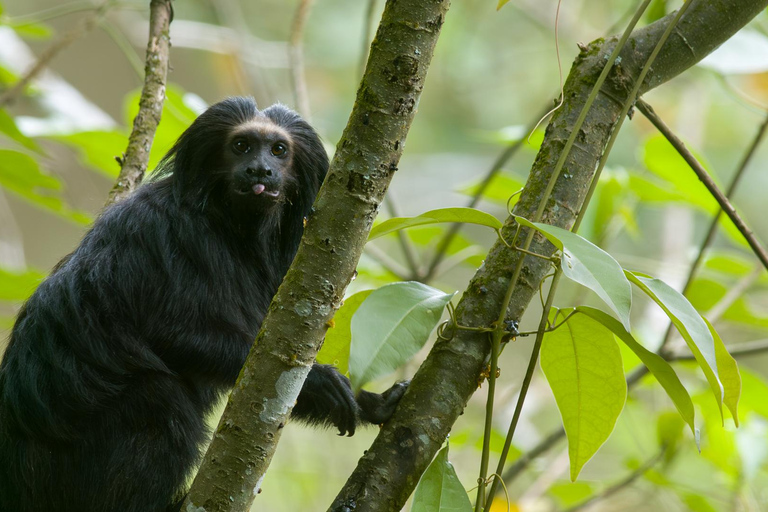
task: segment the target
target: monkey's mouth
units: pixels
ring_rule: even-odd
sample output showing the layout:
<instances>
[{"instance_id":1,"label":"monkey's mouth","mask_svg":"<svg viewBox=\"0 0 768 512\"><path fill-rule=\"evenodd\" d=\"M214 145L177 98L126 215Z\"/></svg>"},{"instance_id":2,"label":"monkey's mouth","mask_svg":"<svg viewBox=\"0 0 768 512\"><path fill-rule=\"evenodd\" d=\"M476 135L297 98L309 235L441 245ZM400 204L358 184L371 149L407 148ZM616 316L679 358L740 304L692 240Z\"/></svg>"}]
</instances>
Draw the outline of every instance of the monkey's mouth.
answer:
<instances>
[{"instance_id":1,"label":"monkey's mouth","mask_svg":"<svg viewBox=\"0 0 768 512\"><path fill-rule=\"evenodd\" d=\"M251 188L252 192L256 195L264 195L273 198L277 198L280 194L280 190L267 190L265 184L257 183Z\"/></svg>"}]
</instances>

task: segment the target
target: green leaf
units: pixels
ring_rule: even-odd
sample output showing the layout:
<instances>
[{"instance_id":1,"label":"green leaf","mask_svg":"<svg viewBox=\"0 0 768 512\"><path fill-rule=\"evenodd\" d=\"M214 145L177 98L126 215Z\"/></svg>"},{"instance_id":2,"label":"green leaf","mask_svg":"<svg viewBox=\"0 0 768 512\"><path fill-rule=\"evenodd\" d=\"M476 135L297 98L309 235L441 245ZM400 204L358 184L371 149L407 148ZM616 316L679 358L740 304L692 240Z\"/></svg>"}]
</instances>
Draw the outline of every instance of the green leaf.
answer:
<instances>
[{"instance_id":1,"label":"green leaf","mask_svg":"<svg viewBox=\"0 0 768 512\"><path fill-rule=\"evenodd\" d=\"M742 384L737 362L728 352L726 347L719 335L711 324L707 319L702 317L708 327L714 341L714 345L719 379L722 385L724 391L723 396L723 402L731 413L736 426L739 427L738 406Z\"/></svg>"},{"instance_id":2,"label":"green leaf","mask_svg":"<svg viewBox=\"0 0 768 512\"><path fill-rule=\"evenodd\" d=\"M541 350L541 367L553 392L562 418L568 441L571 481L575 481L583 466L609 437L626 400L627 388L620 351L613 335L606 329L586 315L573 315L561 326L545 335Z\"/></svg>"},{"instance_id":3,"label":"green leaf","mask_svg":"<svg viewBox=\"0 0 768 512\"><path fill-rule=\"evenodd\" d=\"M0 150L0 185L35 205L80 224L89 224L91 219L86 213L72 210L57 194L61 190L62 186L58 179L42 172L35 160L26 154L11 150Z\"/></svg>"},{"instance_id":4,"label":"green leaf","mask_svg":"<svg viewBox=\"0 0 768 512\"><path fill-rule=\"evenodd\" d=\"M24 272L11 272L0 268L0 300L4 301L21 302L27 299L34 291L45 276L41 273L29 270Z\"/></svg>"},{"instance_id":5,"label":"green leaf","mask_svg":"<svg viewBox=\"0 0 768 512\"><path fill-rule=\"evenodd\" d=\"M120 170L120 166L115 158L120 156L125 152L128 142L128 136L120 131L89 131L62 135L52 136L51 139L67 145L77 150L81 162L87 166L92 168L113 179L117 177Z\"/></svg>"},{"instance_id":6,"label":"green leaf","mask_svg":"<svg viewBox=\"0 0 768 512\"><path fill-rule=\"evenodd\" d=\"M513 201L509 201L510 197L524 187L524 182L516 176L504 173L499 173L494 176L484 192L482 199L506 206L509 202L510 207L515 203L517 198ZM476 195L483 180L480 180L463 187L459 191L464 194L472 197Z\"/></svg>"},{"instance_id":7,"label":"green leaf","mask_svg":"<svg viewBox=\"0 0 768 512\"><path fill-rule=\"evenodd\" d=\"M630 331L630 312L632 300L631 287L623 273L621 266L606 252L582 237L576 234L558 227L540 223L533 223L521 217L515 217L516 221L524 226L531 227L539 231L554 245L562 251L561 267L565 276L574 281L592 290L616 313L626 329Z\"/></svg>"},{"instance_id":8,"label":"green leaf","mask_svg":"<svg viewBox=\"0 0 768 512\"><path fill-rule=\"evenodd\" d=\"M364 384L393 371L413 356L425 343L442 316L443 310L454 294L446 294L441 291L417 282L400 282L384 286L372 292L360 306L352 317L351 326L352 343L350 351L349 368L350 378L354 387L358 390Z\"/></svg>"},{"instance_id":9,"label":"green leaf","mask_svg":"<svg viewBox=\"0 0 768 512\"><path fill-rule=\"evenodd\" d=\"M666 14L666 0L653 0L645 14L646 22L650 24L665 16Z\"/></svg>"},{"instance_id":10,"label":"green leaf","mask_svg":"<svg viewBox=\"0 0 768 512\"><path fill-rule=\"evenodd\" d=\"M41 23L33 23L25 22L22 24L9 24L18 35L32 39L48 39L53 33L52 28L48 25Z\"/></svg>"},{"instance_id":11,"label":"green leaf","mask_svg":"<svg viewBox=\"0 0 768 512\"><path fill-rule=\"evenodd\" d=\"M714 212L718 207L717 203L684 159L664 136L659 135L647 139L645 146L645 164L650 171L673 186L675 192L684 200L709 212ZM702 164L706 170L710 171L703 157L694 150L694 155Z\"/></svg>"},{"instance_id":12,"label":"green leaf","mask_svg":"<svg viewBox=\"0 0 768 512\"><path fill-rule=\"evenodd\" d=\"M197 114L185 104L183 98L185 93L183 89L174 85L169 85L166 90L166 99L163 105L162 121L158 126L152 144L148 166L148 170L154 170L161 159L168 152L179 137L196 118ZM125 111L126 126L131 126L139 108L140 90L138 90L127 96ZM122 147L121 152L126 150Z\"/></svg>"},{"instance_id":13,"label":"green leaf","mask_svg":"<svg viewBox=\"0 0 768 512\"><path fill-rule=\"evenodd\" d=\"M42 151L36 142L19 131L13 118L4 110L0 108L0 133L2 133L23 146L34 151Z\"/></svg>"},{"instance_id":14,"label":"green leaf","mask_svg":"<svg viewBox=\"0 0 768 512\"><path fill-rule=\"evenodd\" d=\"M743 368L740 373L743 383L743 389L741 399L742 412L754 412L760 415L768 421L768 400L765 399L768 397L768 385L760 375Z\"/></svg>"},{"instance_id":15,"label":"green leaf","mask_svg":"<svg viewBox=\"0 0 768 512\"><path fill-rule=\"evenodd\" d=\"M690 512L718 512L718 509L710 503L709 499L702 495L690 493L685 493L683 499Z\"/></svg>"},{"instance_id":16,"label":"green leaf","mask_svg":"<svg viewBox=\"0 0 768 512\"><path fill-rule=\"evenodd\" d=\"M438 453L421 478L415 491L411 512L471 512L473 509L467 493L459 480L453 467L448 460L448 454L449 448L447 444Z\"/></svg>"},{"instance_id":17,"label":"green leaf","mask_svg":"<svg viewBox=\"0 0 768 512\"><path fill-rule=\"evenodd\" d=\"M635 284L664 310L681 335L692 352L697 362L702 369L716 398L722 418L723 388L719 378L715 349L715 342L705 321L685 297L662 281L631 272L625 271L629 280Z\"/></svg>"},{"instance_id":18,"label":"green leaf","mask_svg":"<svg viewBox=\"0 0 768 512\"><path fill-rule=\"evenodd\" d=\"M575 311L583 313L609 330L632 350L654 376L673 402L683 420L688 424L695 438L699 438L695 424L695 416L694 407L690 396L670 364L657 354L649 351L636 341L632 335L614 318L600 310L585 306L578 306Z\"/></svg>"},{"instance_id":19,"label":"green leaf","mask_svg":"<svg viewBox=\"0 0 768 512\"><path fill-rule=\"evenodd\" d=\"M389 219L379 224L372 229L368 239L370 241L392 232L414 226L418 226L430 224L450 222L450 223L457 222L475 224L490 227L496 230L502 228L502 223L492 215L477 209L458 207L432 210L415 217L398 217Z\"/></svg>"},{"instance_id":20,"label":"green leaf","mask_svg":"<svg viewBox=\"0 0 768 512\"><path fill-rule=\"evenodd\" d=\"M500 10L505 4L509 2L509 0L499 0L497 6L497 10Z\"/></svg>"},{"instance_id":21,"label":"green leaf","mask_svg":"<svg viewBox=\"0 0 768 512\"><path fill-rule=\"evenodd\" d=\"M365 290L360 292L356 293L345 299L343 304L333 317L333 327L329 328L326 334L324 343L316 358L319 363L326 364L333 364L342 374L347 374L349 361L351 340L351 320L354 314L362 303L374 290Z\"/></svg>"}]
</instances>

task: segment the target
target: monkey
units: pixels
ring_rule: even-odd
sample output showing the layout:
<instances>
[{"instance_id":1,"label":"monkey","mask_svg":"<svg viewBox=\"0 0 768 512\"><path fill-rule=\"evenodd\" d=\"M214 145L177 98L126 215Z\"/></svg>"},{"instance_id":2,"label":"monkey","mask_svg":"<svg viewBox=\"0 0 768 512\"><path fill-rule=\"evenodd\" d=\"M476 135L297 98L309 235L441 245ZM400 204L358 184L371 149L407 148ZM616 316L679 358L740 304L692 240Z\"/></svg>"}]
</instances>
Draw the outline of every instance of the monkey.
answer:
<instances>
[{"instance_id":1,"label":"monkey","mask_svg":"<svg viewBox=\"0 0 768 512\"><path fill-rule=\"evenodd\" d=\"M317 133L297 114L279 103L260 112L252 98L232 97L211 106L194 121L165 156L152 176L129 197L105 209L74 251L59 262L19 311L0 368L0 512L159 512L178 509L185 492L184 486L199 462L211 434L204 419L235 382L272 299L296 253L305 223L330 163ZM397 383L382 394L362 391L355 397L348 379L331 366L314 363L299 395L291 416L306 423L338 427L340 435L353 435L359 423L382 424L391 416L408 383Z\"/></svg>"}]
</instances>

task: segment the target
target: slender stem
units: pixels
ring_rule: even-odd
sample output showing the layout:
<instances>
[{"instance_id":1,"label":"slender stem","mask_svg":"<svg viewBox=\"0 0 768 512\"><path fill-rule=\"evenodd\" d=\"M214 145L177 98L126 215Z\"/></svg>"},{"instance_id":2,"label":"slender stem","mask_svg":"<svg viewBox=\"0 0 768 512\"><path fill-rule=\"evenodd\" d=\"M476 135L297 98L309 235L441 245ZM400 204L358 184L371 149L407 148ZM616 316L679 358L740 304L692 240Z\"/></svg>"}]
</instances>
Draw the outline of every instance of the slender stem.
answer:
<instances>
[{"instance_id":1,"label":"slender stem","mask_svg":"<svg viewBox=\"0 0 768 512\"><path fill-rule=\"evenodd\" d=\"M419 266L417 260L417 253L410 239L403 230L398 230L397 233L398 240L401 247L408 266L410 270L411 280L419 280ZM392 190L390 190L385 199L385 203L390 217L400 217L399 209L397 206L397 202Z\"/></svg>"},{"instance_id":2,"label":"slender stem","mask_svg":"<svg viewBox=\"0 0 768 512\"><path fill-rule=\"evenodd\" d=\"M752 231L740 217L726 196L717 186L707 172L685 145L655 113L650 105L639 99L637 103L638 108L665 137L686 161L715 199L747 241L754 253L768 271L768 253L761 245Z\"/></svg>"},{"instance_id":3,"label":"slender stem","mask_svg":"<svg viewBox=\"0 0 768 512\"><path fill-rule=\"evenodd\" d=\"M695 259L691 266L685 283L681 293L686 296L692 284L704 259L704 256L714 239L717 230L718 224L722 214L722 210L718 210L713 216L705 236L700 245ZM743 156L735 172L726 192L727 197L732 197L752 158L768 130L768 114L765 118L754 137L747 150ZM670 341L673 330L673 323L670 321L660 346L663 350Z\"/></svg>"},{"instance_id":4,"label":"slender stem","mask_svg":"<svg viewBox=\"0 0 768 512\"><path fill-rule=\"evenodd\" d=\"M306 22L314 0L299 0L297 8L294 16L289 39L289 58L295 106L300 115L306 120L310 121L310 106L305 74L303 52L303 39Z\"/></svg>"},{"instance_id":5,"label":"slender stem","mask_svg":"<svg viewBox=\"0 0 768 512\"><path fill-rule=\"evenodd\" d=\"M396 276L400 280L404 281L408 279L409 274L409 270L404 267L398 262L374 244L367 244L365 247L365 254L366 254L378 262L386 270Z\"/></svg>"},{"instance_id":6,"label":"slender stem","mask_svg":"<svg viewBox=\"0 0 768 512\"><path fill-rule=\"evenodd\" d=\"M115 27L114 24L107 20L102 20L99 26L113 41L124 55L128 61L131 67L139 78L139 79L143 79L143 62L131 44L125 36L122 31Z\"/></svg>"},{"instance_id":7,"label":"slender stem","mask_svg":"<svg viewBox=\"0 0 768 512\"><path fill-rule=\"evenodd\" d=\"M364 73L367 61L375 19L374 18L376 4L376 0L368 0L366 6L364 18L364 26L358 70L356 80L358 80Z\"/></svg>"}]
</instances>

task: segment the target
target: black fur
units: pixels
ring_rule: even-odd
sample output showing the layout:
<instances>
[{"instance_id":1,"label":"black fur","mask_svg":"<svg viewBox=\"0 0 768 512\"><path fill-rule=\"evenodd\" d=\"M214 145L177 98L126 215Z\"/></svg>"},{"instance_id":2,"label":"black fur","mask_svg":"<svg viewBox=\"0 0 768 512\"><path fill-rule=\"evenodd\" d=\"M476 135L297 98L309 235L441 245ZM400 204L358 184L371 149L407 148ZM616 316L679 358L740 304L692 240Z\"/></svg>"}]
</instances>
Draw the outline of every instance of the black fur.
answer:
<instances>
[{"instance_id":1,"label":"black fur","mask_svg":"<svg viewBox=\"0 0 768 512\"><path fill-rule=\"evenodd\" d=\"M0 368L0 512L161 512L178 500L209 436L203 419L235 381L272 298L296 252L304 224L328 167L328 159L315 131L295 113L278 104L259 113L251 98L232 98L212 106L193 123L162 162L155 178L126 200L106 209L75 251L63 259L22 308ZM294 416L312 423L333 425L351 436L359 420L377 423L387 420L406 387L399 384L383 395L363 392L355 401L348 380L331 367L315 364L295 405ZM234 150L237 136L246 140L249 151ZM274 144L278 139L288 147L283 156Z\"/></svg>"}]
</instances>

